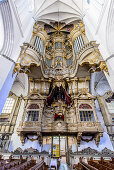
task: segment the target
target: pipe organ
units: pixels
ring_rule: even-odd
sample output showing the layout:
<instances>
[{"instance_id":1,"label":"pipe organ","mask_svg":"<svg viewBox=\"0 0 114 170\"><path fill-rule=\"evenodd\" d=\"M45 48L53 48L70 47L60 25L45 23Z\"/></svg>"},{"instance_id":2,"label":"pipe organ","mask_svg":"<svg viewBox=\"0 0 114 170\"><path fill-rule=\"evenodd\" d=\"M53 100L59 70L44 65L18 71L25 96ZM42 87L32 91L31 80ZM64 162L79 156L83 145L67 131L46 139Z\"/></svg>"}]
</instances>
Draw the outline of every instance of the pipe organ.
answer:
<instances>
[{"instance_id":1,"label":"pipe organ","mask_svg":"<svg viewBox=\"0 0 114 170\"><path fill-rule=\"evenodd\" d=\"M108 73L107 67L99 51L98 46L95 42L89 42L85 34L85 30L84 25L80 20L79 22L67 25L64 23L59 23L41 24L40 22L36 22L33 29L33 36L30 43L24 43L18 60L14 69L14 73L17 72L23 73L28 75L29 85L28 95L24 97L25 106L24 107L23 116L19 126L17 130L23 144L27 135L34 134L38 136L37 140L38 140L41 145L44 143L46 144L51 143L51 139L54 135L59 136L67 136L67 145L71 145L71 140L79 146L83 136L92 136L96 143L97 146L103 133L103 130L98 120L97 116L94 102L96 98L90 93L90 76L92 72L97 71L103 70Z\"/></svg>"}]
</instances>

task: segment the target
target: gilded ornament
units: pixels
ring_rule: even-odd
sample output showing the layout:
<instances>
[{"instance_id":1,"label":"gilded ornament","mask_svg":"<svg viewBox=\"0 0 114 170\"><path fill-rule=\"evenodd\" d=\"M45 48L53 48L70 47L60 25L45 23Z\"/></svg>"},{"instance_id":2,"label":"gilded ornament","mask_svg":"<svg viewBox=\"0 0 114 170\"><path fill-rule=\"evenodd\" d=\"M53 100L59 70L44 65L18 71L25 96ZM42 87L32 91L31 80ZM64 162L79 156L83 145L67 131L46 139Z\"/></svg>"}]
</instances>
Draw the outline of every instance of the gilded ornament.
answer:
<instances>
[{"instance_id":1,"label":"gilded ornament","mask_svg":"<svg viewBox=\"0 0 114 170\"><path fill-rule=\"evenodd\" d=\"M78 105L81 101L83 103L85 102L91 104L96 98L89 93L89 85L90 77L86 78L85 74L84 72L81 79L77 74L80 66L84 67L85 63L89 69L97 71L99 66L101 70L107 71L107 68L105 62L102 62L102 58L97 49L98 45L94 42L91 42L87 44L84 43L83 47L79 50L78 54L74 54L73 49L74 44L73 43L79 35L83 37L86 36L85 33L84 25L81 21L76 25L74 25L74 29L71 25L67 26L61 22L59 26L57 23L55 23L45 26L39 22L34 25L33 37L37 34L41 39L43 44L44 52L45 53L41 54L39 49L33 45L26 43L23 45L23 49L25 49L24 54L20 56L18 61L15 67L14 71L23 72L28 74L30 85L30 94L23 99L28 102L24 111L23 116L23 120L20 125L18 129L19 133L20 132L22 144L24 142L26 134L33 132L37 134L40 144L42 144L42 132L53 134L56 132L57 134L65 132L65 134L69 133L76 134L77 132L77 142L79 145L81 140L84 140L82 136L83 132L86 134L90 130L93 134L99 133L95 137L96 143L97 144L99 143L101 135L99 132L103 131L99 122L86 122L80 121L80 111ZM25 121L24 118L28 111L28 104L32 103L40 103L39 113L39 117L38 121ZM68 67L67 62L71 63ZM31 141L37 140L32 138ZM86 139L86 143L90 141ZM70 60L72 56L72 63ZM88 76L91 74L87 74ZM93 106L92 109L94 111Z\"/></svg>"},{"instance_id":2,"label":"gilded ornament","mask_svg":"<svg viewBox=\"0 0 114 170\"><path fill-rule=\"evenodd\" d=\"M101 61L99 66L102 72L104 70L109 76L108 68L105 62L106 61Z\"/></svg>"}]
</instances>

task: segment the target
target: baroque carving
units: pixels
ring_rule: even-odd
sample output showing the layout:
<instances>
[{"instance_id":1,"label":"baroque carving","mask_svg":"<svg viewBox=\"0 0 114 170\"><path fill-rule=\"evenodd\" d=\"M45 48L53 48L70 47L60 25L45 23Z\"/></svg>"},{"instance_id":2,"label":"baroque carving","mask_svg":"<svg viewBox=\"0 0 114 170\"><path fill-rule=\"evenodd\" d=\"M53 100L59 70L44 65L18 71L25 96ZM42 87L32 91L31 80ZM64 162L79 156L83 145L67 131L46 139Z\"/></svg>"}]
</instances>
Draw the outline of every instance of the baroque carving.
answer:
<instances>
[{"instance_id":1,"label":"baroque carving","mask_svg":"<svg viewBox=\"0 0 114 170\"><path fill-rule=\"evenodd\" d=\"M18 132L18 134L20 137L20 139L23 146L25 143L25 138L26 138L24 134L20 132Z\"/></svg>"},{"instance_id":2,"label":"baroque carving","mask_svg":"<svg viewBox=\"0 0 114 170\"><path fill-rule=\"evenodd\" d=\"M93 136L89 139L84 139L82 136L81 139L83 141L88 142L92 141L94 137Z\"/></svg>"},{"instance_id":3,"label":"baroque carving","mask_svg":"<svg viewBox=\"0 0 114 170\"><path fill-rule=\"evenodd\" d=\"M89 147L88 148L81 150L83 151L74 152L70 152L71 157L72 156L76 156L79 155L77 156L81 155L81 157L86 155L87 157L87 154L90 158L90 156L95 157L114 157L114 152L106 148L105 148L100 152L96 150Z\"/></svg>"},{"instance_id":4,"label":"baroque carving","mask_svg":"<svg viewBox=\"0 0 114 170\"><path fill-rule=\"evenodd\" d=\"M95 137L95 142L98 147L100 141L100 137L103 137L103 133L97 133Z\"/></svg>"},{"instance_id":5,"label":"baroque carving","mask_svg":"<svg viewBox=\"0 0 114 170\"><path fill-rule=\"evenodd\" d=\"M82 136L82 132L78 132L77 137L77 144L80 145L81 138Z\"/></svg>"},{"instance_id":6,"label":"baroque carving","mask_svg":"<svg viewBox=\"0 0 114 170\"><path fill-rule=\"evenodd\" d=\"M36 22L34 26L33 37L31 44L27 43L24 43L22 50L15 67L13 72L23 72L28 74L29 82L29 92L28 96L23 97L25 102L25 106L22 120L18 129L22 143L24 143L26 136L31 133L37 134L40 145L42 144L42 133L61 134L61 133L77 135L77 142L79 146L81 140L89 141L82 138L82 133L87 134L90 132L93 136L97 133L95 137L96 144L98 145L103 130L101 126L96 117L95 107L94 104L95 96L91 95L89 91L90 73L87 72L90 71L90 72L104 70L108 72L107 68L104 62L98 49L98 45L94 42L88 42L85 33L84 23L80 22L76 25L71 24L66 26L63 22L59 26L56 22L50 25L52 26L41 23ZM95 120L91 119L87 120L82 120L80 110L78 106L82 103L91 104L91 110L94 114ZM75 52L74 48L74 43L76 39L79 35L82 37L83 45L78 52ZM33 104L38 104L39 107L35 113L35 109L31 110L28 106L32 103ZM37 114L38 115L37 122L33 115ZM36 39L41 43L40 48L36 40ZM31 117L34 119L26 119L26 116ZM41 52L41 48L43 48L43 52ZM90 117L90 113L88 113L89 118ZM93 138L89 139L92 140Z\"/></svg>"}]
</instances>

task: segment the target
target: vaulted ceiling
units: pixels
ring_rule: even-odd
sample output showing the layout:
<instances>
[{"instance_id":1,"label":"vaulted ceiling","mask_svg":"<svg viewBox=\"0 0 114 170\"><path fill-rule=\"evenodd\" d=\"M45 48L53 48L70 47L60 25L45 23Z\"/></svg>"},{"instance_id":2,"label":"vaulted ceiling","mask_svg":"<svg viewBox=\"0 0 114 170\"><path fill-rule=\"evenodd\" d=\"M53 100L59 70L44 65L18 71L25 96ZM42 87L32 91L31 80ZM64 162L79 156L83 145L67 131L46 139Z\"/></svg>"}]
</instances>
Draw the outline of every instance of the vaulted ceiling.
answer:
<instances>
[{"instance_id":1,"label":"vaulted ceiling","mask_svg":"<svg viewBox=\"0 0 114 170\"><path fill-rule=\"evenodd\" d=\"M34 3L35 1L34 7L35 5L35 17L34 15L35 20L41 21L50 24L48 23L57 21L61 22L65 22L67 24L72 22L75 21L82 19L83 15L83 12L84 0L41 0L35 0Z\"/></svg>"}]
</instances>

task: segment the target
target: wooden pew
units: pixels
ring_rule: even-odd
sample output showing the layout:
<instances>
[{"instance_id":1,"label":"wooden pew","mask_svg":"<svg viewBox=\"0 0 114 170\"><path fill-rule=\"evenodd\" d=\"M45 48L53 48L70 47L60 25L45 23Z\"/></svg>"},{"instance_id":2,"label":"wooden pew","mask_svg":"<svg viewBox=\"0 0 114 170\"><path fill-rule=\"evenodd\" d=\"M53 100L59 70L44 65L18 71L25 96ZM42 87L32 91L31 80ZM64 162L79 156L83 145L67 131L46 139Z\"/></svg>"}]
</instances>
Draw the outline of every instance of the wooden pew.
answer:
<instances>
[{"instance_id":1,"label":"wooden pew","mask_svg":"<svg viewBox=\"0 0 114 170\"><path fill-rule=\"evenodd\" d=\"M31 168L31 167L35 165L36 162L32 160L27 161L26 159L26 161L16 166L11 168L10 170L27 170Z\"/></svg>"},{"instance_id":2,"label":"wooden pew","mask_svg":"<svg viewBox=\"0 0 114 170\"><path fill-rule=\"evenodd\" d=\"M81 156L79 159L79 163L73 166L73 169L78 170L98 170L98 169L82 161L82 160Z\"/></svg>"},{"instance_id":3,"label":"wooden pew","mask_svg":"<svg viewBox=\"0 0 114 170\"><path fill-rule=\"evenodd\" d=\"M31 170L40 170L41 168L41 170L46 166L44 165L45 163L43 160L41 161L31 168Z\"/></svg>"},{"instance_id":4,"label":"wooden pew","mask_svg":"<svg viewBox=\"0 0 114 170\"><path fill-rule=\"evenodd\" d=\"M90 160L88 160L88 164L94 167L99 169L100 170L113 170L114 169L112 164L109 163L111 162L105 162L103 158L100 159L102 160L95 162L97 161L93 161L93 158L90 158Z\"/></svg>"},{"instance_id":5,"label":"wooden pew","mask_svg":"<svg viewBox=\"0 0 114 170\"><path fill-rule=\"evenodd\" d=\"M43 162L45 161L43 160L41 161L31 168L30 170L43 170L41 169L45 170L48 170L49 166L45 164L47 163Z\"/></svg>"},{"instance_id":6,"label":"wooden pew","mask_svg":"<svg viewBox=\"0 0 114 170\"><path fill-rule=\"evenodd\" d=\"M106 166L109 168L110 168L114 169L114 164L109 161L104 161L103 157L102 156L99 162L99 164ZM113 163L113 158L112 161Z\"/></svg>"},{"instance_id":7,"label":"wooden pew","mask_svg":"<svg viewBox=\"0 0 114 170\"><path fill-rule=\"evenodd\" d=\"M83 170L98 170L98 169L92 166L87 164L88 163L83 162L82 163L78 163L78 169Z\"/></svg>"},{"instance_id":8,"label":"wooden pew","mask_svg":"<svg viewBox=\"0 0 114 170\"><path fill-rule=\"evenodd\" d=\"M0 167L6 164L6 160L0 160Z\"/></svg>"},{"instance_id":9,"label":"wooden pew","mask_svg":"<svg viewBox=\"0 0 114 170\"><path fill-rule=\"evenodd\" d=\"M12 161L8 163L6 163L0 167L0 170L3 170L10 169L10 168L20 164L21 163L20 160L16 160Z\"/></svg>"}]
</instances>

